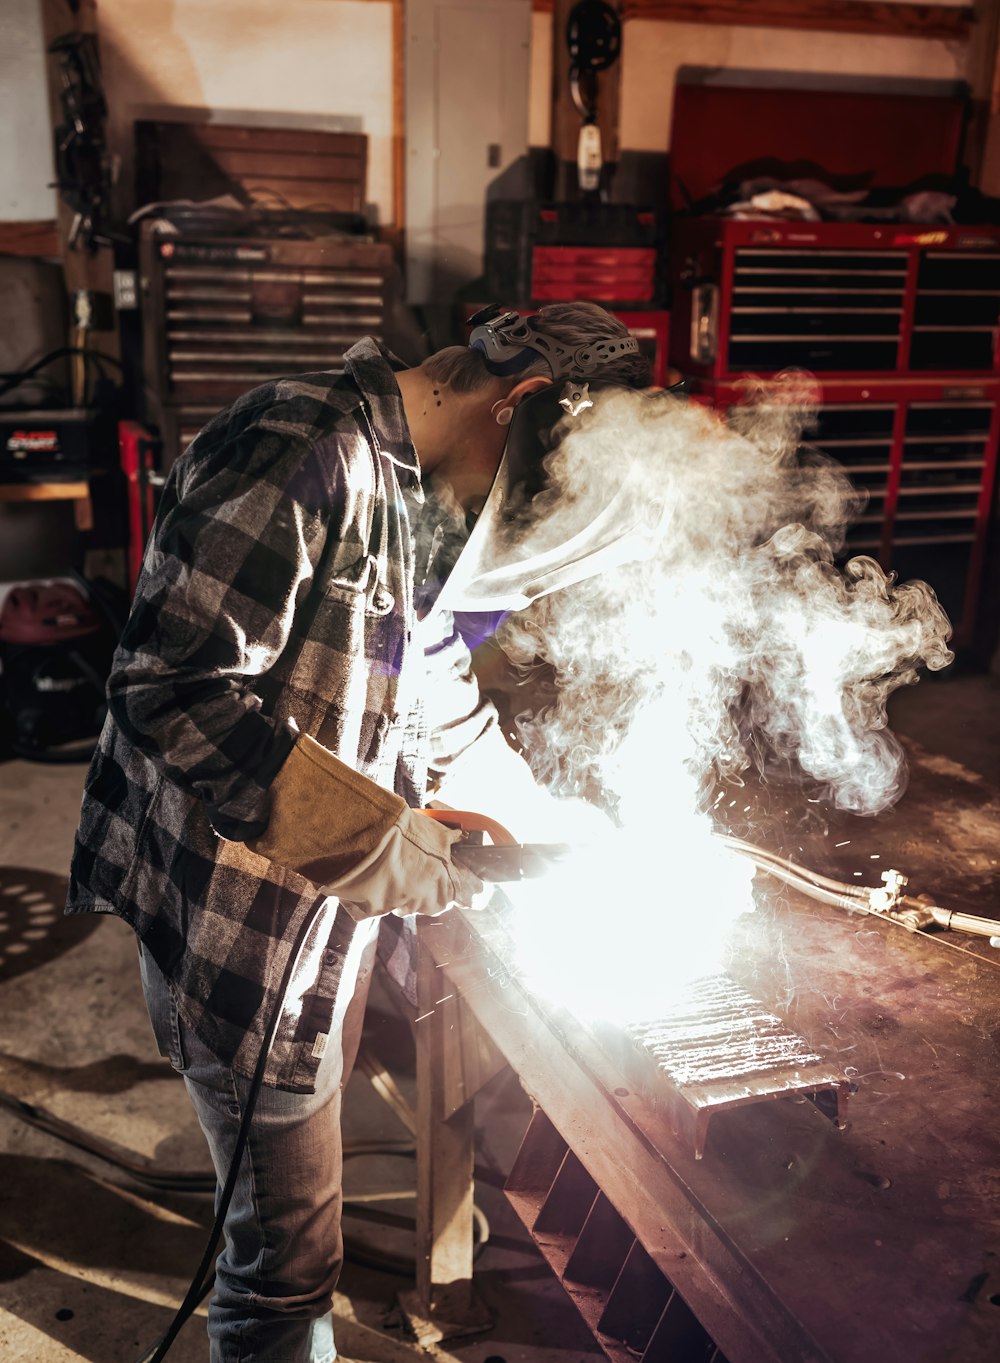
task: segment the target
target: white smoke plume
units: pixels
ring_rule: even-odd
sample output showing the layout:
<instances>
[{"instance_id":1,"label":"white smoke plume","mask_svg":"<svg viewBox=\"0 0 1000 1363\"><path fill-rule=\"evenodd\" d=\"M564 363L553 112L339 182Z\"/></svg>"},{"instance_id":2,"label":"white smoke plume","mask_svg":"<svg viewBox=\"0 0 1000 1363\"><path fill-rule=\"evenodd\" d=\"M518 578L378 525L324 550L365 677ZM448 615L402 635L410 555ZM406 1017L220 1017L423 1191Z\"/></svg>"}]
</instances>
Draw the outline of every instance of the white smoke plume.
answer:
<instances>
[{"instance_id":1,"label":"white smoke plume","mask_svg":"<svg viewBox=\"0 0 1000 1363\"><path fill-rule=\"evenodd\" d=\"M500 641L514 660L545 659L555 670L559 695L554 709L521 723L526 746L541 776L575 792L600 787L627 817L640 768L644 792L655 774L661 802L684 784L689 802L715 779L745 771L759 749L801 766L840 808L873 814L891 805L906 784L901 748L886 727L886 701L893 688L915 680L920 666L938 670L950 663L949 623L931 588L923 582L898 583L867 556L834 563L862 500L839 465L800 444L808 417L807 384L795 375L767 406L743 409L729 426L693 402L621 392L605 395L547 460L551 481L524 552L555 542L604 504L614 489L626 517L642 529L642 558L543 599L507 624Z\"/></svg>"},{"instance_id":2,"label":"white smoke plume","mask_svg":"<svg viewBox=\"0 0 1000 1363\"><path fill-rule=\"evenodd\" d=\"M722 969L728 932L739 915L753 908L751 864L719 844L706 807L720 777L735 780L756 760L802 768L842 808L869 814L887 808L904 787L902 750L886 728L886 701L892 689L950 661L948 620L927 584L898 584L868 557L835 564L847 524L863 504L840 467L799 447L805 413L801 379L794 379L791 396L728 426L695 404L622 392L604 397L549 458L552 485L520 551L525 559L567 537L617 494L616 517L639 528L642 557L540 600L505 624L500 641L516 662L546 661L556 673L557 702L518 723L537 777L563 795L585 795L614 814L604 833L582 823L568 835L579 851L548 876L510 888L513 969L526 985L583 1018L596 1015L621 1024L658 1018L691 980L705 979Z\"/></svg>"}]
</instances>

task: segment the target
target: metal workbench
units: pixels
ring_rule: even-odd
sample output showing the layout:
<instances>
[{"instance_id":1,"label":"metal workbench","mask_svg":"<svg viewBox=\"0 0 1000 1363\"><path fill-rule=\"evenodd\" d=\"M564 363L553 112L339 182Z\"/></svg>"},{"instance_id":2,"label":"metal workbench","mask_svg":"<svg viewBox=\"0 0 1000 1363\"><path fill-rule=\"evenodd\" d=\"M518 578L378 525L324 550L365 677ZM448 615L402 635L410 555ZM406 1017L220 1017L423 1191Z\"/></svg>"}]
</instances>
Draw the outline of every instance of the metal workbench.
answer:
<instances>
[{"instance_id":1,"label":"metal workbench","mask_svg":"<svg viewBox=\"0 0 1000 1363\"><path fill-rule=\"evenodd\" d=\"M410 1304L427 1340L474 1329L485 1322L472 1282L472 1097L503 1062L510 1065L537 1109L508 1179L508 1196L609 1357L653 1363L992 1363L1000 1354L1000 1124L995 1089L1000 1073L1000 955L983 939L915 934L896 924L817 905L776 886L734 929L727 960L728 973L841 1072L851 1088L844 1130L799 1096L732 1108L715 1114L701 1160L641 1075L605 1036L531 998L510 975L502 918L448 914L421 930L421 996L418 1011L418 1288ZM898 867L911 875L911 890L933 890L948 905L999 918L1000 796L988 783L948 761L913 749L910 790L892 815L863 821L764 790L751 818L809 866L877 883L879 868Z\"/></svg>"}]
</instances>

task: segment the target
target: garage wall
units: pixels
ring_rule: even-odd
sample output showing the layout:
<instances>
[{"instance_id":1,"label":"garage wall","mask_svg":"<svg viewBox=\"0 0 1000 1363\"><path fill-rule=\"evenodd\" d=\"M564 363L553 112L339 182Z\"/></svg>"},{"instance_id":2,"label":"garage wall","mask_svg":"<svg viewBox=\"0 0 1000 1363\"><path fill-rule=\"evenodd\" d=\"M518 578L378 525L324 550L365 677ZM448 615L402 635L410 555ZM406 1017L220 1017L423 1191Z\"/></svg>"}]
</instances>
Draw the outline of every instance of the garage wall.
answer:
<instances>
[{"instance_id":1,"label":"garage wall","mask_svg":"<svg viewBox=\"0 0 1000 1363\"><path fill-rule=\"evenodd\" d=\"M369 138L368 197L373 218L384 225L392 222L392 5L363 0L209 0L98 0L98 25L105 82L110 110L109 144L121 156L120 203L132 199L132 122L138 118L171 118L184 108L215 121L364 132Z\"/></svg>"},{"instance_id":2,"label":"garage wall","mask_svg":"<svg viewBox=\"0 0 1000 1363\"><path fill-rule=\"evenodd\" d=\"M2 0L0 7L0 221L46 220L55 217L55 197L51 184L54 177L45 66L45 56L39 0Z\"/></svg>"},{"instance_id":3,"label":"garage wall","mask_svg":"<svg viewBox=\"0 0 1000 1363\"><path fill-rule=\"evenodd\" d=\"M533 147L548 147L551 141L552 107L553 17L551 13L533 12L531 25L530 70L528 127L529 145Z\"/></svg>"},{"instance_id":4,"label":"garage wall","mask_svg":"<svg viewBox=\"0 0 1000 1363\"><path fill-rule=\"evenodd\" d=\"M728 69L782 71L800 73L953 81L967 78L968 47L932 40L630 19L624 24L620 100L620 146L623 151L664 153L668 151L674 87L677 70L683 66L713 68L721 73ZM551 66L554 40L564 52L563 34L554 35L551 12L533 15L530 138L532 146L548 145L550 134ZM969 0L943 0L960 8Z\"/></svg>"}]
</instances>

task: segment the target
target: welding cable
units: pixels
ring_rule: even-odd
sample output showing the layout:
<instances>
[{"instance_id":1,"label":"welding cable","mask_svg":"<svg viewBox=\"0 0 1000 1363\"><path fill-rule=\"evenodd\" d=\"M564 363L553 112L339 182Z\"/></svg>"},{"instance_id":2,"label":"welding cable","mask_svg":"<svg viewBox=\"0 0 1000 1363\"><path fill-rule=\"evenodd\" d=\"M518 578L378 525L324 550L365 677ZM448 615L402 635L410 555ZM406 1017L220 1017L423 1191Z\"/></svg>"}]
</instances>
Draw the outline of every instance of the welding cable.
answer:
<instances>
[{"instance_id":1,"label":"welding cable","mask_svg":"<svg viewBox=\"0 0 1000 1363\"><path fill-rule=\"evenodd\" d=\"M791 888L821 903L855 912L869 912L866 902L852 895L836 893L821 887L806 879L796 876L776 865L764 862L757 868L781 880ZM857 887L846 887L852 890Z\"/></svg>"},{"instance_id":2,"label":"welding cable","mask_svg":"<svg viewBox=\"0 0 1000 1363\"><path fill-rule=\"evenodd\" d=\"M161 1363L182 1327L211 1289L214 1279L214 1255L229 1209L249 1136L251 1123L285 999L308 934L326 905L321 900L313 913L306 915L292 944L276 993L277 1001L266 1024L227 1175L217 1200L216 1215L200 1262L191 1280L187 1293L163 1335L139 1357L136 1363Z\"/></svg>"},{"instance_id":3,"label":"welding cable","mask_svg":"<svg viewBox=\"0 0 1000 1363\"><path fill-rule=\"evenodd\" d=\"M42 1108L0 1090L0 1106L20 1121L121 1171L140 1186L153 1191L185 1195L207 1195L215 1192L217 1184L214 1172L166 1170L133 1158L100 1138ZM369 1210L373 1203L413 1199L415 1191L407 1189L388 1189L352 1195L343 1199L344 1216L394 1225L411 1232L416 1227L413 1218L393 1216ZM406 1277L414 1276L413 1259L368 1247L345 1235L344 1253L347 1260L361 1266ZM343 1143L343 1159L372 1156L412 1159L416 1158L416 1145L409 1139L399 1140L357 1140ZM488 1219L477 1203L472 1204L474 1231L473 1257L477 1259L489 1241L491 1232ZM485 1178L488 1171L478 1169L475 1176Z\"/></svg>"},{"instance_id":4,"label":"welding cable","mask_svg":"<svg viewBox=\"0 0 1000 1363\"><path fill-rule=\"evenodd\" d=\"M80 362L85 365L89 363L97 368L103 378L107 376L103 366L107 363L122 369L121 361L109 354L78 346L65 346L52 351L22 370L0 372L0 397L32 378L42 369L62 358L81 357Z\"/></svg>"},{"instance_id":5,"label":"welding cable","mask_svg":"<svg viewBox=\"0 0 1000 1363\"><path fill-rule=\"evenodd\" d=\"M856 912L868 912L869 889L837 881L800 867L793 863L733 838L723 836L720 840L732 849L752 861L757 868L780 879L790 887L822 903Z\"/></svg>"},{"instance_id":6,"label":"welding cable","mask_svg":"<svg viewBox=\"0 0 1000 1363\"><path fill-rule=\"evenodd\" d=\"M868 900L869 888L839 881L793 862L774 853L745 842L730 835L719 835L719 841L733 850L753 861L761 869L787 874L836 894L843 895L860 900Z\"/></svg>"},{"instance_id":7,"label":"welding cable","mask_svg":"<svg viewBox=\"0 0 1000 1363\"><path fill-rule=\"evenodd\" d=\"M0 1106L20 1121L121 1171L141 1186L158 1191L195 1194L214 1193L217 1185L214 1172L160 1169L145 1160L133 1158L113 1145L43 1108L0 1090ZM417 1151L412 1139L397 1140L361 1140L344 1143L343 1159L373 1155L412 1158Z\"/></svg>"}]
</instances>

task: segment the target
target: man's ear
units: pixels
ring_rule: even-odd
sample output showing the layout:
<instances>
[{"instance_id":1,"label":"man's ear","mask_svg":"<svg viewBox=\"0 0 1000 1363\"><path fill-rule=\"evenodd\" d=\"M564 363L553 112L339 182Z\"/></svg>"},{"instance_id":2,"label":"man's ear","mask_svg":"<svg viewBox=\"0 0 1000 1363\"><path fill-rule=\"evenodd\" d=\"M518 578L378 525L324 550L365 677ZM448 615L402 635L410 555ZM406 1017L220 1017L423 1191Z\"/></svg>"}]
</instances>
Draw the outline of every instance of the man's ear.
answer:
<instances>
[{"instance_id":1,"label":"man's ear","mask_svg":"<svg viewBox=\"0 0 1000 1363\"><path fill-rule=\"evenodd\" d=\"M514 407L525 397L546 387L552 385L552 379L541 375L537 375L522 380L509 391L505 399L505 404Z\"/></svg>"}]
</instances>

